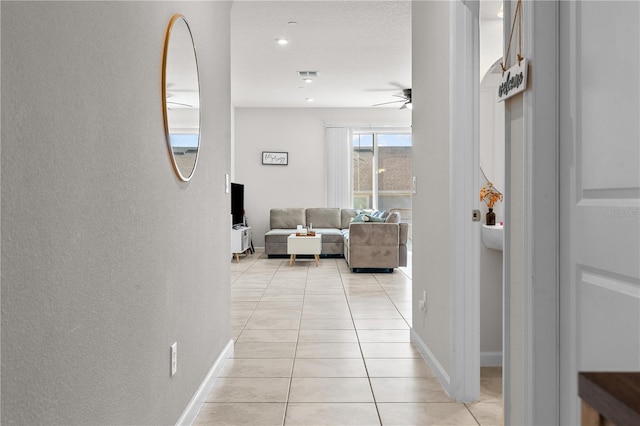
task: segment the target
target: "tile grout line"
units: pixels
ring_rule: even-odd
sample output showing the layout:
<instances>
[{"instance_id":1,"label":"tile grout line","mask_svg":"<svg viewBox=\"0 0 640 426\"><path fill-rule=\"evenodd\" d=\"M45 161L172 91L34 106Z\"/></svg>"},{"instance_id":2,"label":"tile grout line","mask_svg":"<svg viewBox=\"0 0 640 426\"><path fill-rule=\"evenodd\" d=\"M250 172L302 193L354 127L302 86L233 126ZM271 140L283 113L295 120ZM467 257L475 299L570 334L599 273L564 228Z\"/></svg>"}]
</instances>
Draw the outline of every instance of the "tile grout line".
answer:
<instances>
[{"instance_id":1,"label":"tile grout line","mask_svg":"<svg viewBox=\"0 0 640 426\"><path fill-rule=\"evenodd\" d=\"M269 280L267 285L264 289L260 297L260 299L253 310L252 313L240 332L239 336L241 336L244 331L249 329L246 328L258 307L261 302L264 295L269 288L274 278L277 274L278 270L282 267L283 263L284 262L280 262L278 266L272 274ZM234 281L234 283L252 267L254 266L261 257L260 256L255 260L246 268L242 272ZM288 398L290 390L291 380L289 382L289 387L287 391L287 397L285 403L285 410L284 410L281 424L284 425L284 422L286 414L286 408L288 405ZM290 378L292 377L293 369L293 362L290 372ZM295 360L295 350L294 352L294 362ZM296 343L296 351L297 349L297 341ZM238 402L238 404L242 404L242 402ZM266 402L264 403L270 404L270 402ZM259 357L254 359L260 359Z\"/></svg>"},{"instance_id":2,"label":"tile grout line","mask_svg":"<svg viewBox=\"0 0 640 426\"><path fill-rule=\"evenodd\" d=\"M264 295L275 275L275 271L272 276L271 276L267 285L263 290L260 299L256 305L252 310L251 314L243 326L238 335L239 338L247 328L246 328L258 307ZM249 266L245 268L242 272L231 285L231 289L236 282L252 267L256 264L260 257L256 258ZM234 340L234 347L237 342L237 340ZM279 266L276 270L276 273L279 268Z\"/></svg>"},{"instance_id":3,"label":"tile grout line","mask_svg":"<svg viewBox=\"0 0 640 426\"><path fill-rule=\"evenodd\" d=\"M379 280L378 280L377 276L373 275L378 283L382 289L385 293L385 294L393 305L409 328L410 330L412 327L412 325L408 323L408 322L402 312L398 307L396 303L389 295L385 287L381 285ZM411 287L413 292L413 281ZM404 272L400 271L401 272L406 276L408 277ZM411 303L413 304L413 296L412 299ZM413 306L411 306L412 311L413 313Z\"/></svg>"},{"instance_id":4,"label":"tile grout line","mask_svg":"<svg viewBox=\"0 0 640 426\"><path fill-rule=\"evenodd\" d=\"M467 411L476 422L478 426L481 426L481 423L474 414L469 408L467 404L468 403L463 403Z\"/></svg>"},{"instance_id":5,"label":"tile grout line","mask_svg":"<svg viewBox=\"0 0 640 426\"><path fill-rule=\"evenodd\" d=\"M300 310L300 315L298 325L298 331L293 356L293 360L290 372L289 382L285 404L284 414L283 412L282 426L284 426L286 422L286 416L288 411L292 385L293 378L293 374L297 358L298 345L300 341L300 335L302 316L304 310L304 306L309 272L309 267L310 266L306 265L306 271L301 309Z\"/></svg>"},{"instance_id":6,"label":"tile grout line","mask_svg":"<svg viewBox=\"0 0 640 426\"><path fill-rule=\"evenodd\" d=\"M351 305L344 285L343 274L339 269L340 282L341 281L345 298L348 306L349 312L356 336L358 346L367 377L367 379L371 393L379 424L382 425L382 421L372 384L371 379L368 368L362 348L358 331L356 327L355 320L353 316L353 312L351 309Z\"/></svg>"}]
</instances>

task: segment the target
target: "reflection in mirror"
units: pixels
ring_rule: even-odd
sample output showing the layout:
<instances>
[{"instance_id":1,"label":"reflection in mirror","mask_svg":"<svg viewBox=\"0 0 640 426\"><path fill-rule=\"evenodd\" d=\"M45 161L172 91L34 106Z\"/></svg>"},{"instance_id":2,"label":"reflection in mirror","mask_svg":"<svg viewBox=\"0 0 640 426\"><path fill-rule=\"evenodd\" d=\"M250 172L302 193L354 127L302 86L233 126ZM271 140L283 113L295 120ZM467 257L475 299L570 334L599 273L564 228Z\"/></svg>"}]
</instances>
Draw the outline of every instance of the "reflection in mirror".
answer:
<instances>
[{"instance_id":1,"label":"reflection in mirror","mask_svg":"<svg viewBox=\"0 0 640 426\"><path fill-rule=\"evenodd\" d=\"M503 193L505 189L505 167L504 102L498 102L497 94L502 75L500 64L500 57L490 68L482 80L480 87L479 108L479 128L480 162L481 169L487 179L499 192Z\"/></svg>"},{"instance_id":2,"label":"reflection in mirror","mask_svg":"<svg viewBox=\"0 0 640 426\"><path fill-rule=\"evenodd\" d=\"M190 29L183 15L173 15L168 27L165 40L163 67L163 95L165 131L172 164L179 178L184 181L188 181L192 176L196 166L198 157L200 137L200 99L197 60L195 49Z\"/></svg>"}]
</instances>

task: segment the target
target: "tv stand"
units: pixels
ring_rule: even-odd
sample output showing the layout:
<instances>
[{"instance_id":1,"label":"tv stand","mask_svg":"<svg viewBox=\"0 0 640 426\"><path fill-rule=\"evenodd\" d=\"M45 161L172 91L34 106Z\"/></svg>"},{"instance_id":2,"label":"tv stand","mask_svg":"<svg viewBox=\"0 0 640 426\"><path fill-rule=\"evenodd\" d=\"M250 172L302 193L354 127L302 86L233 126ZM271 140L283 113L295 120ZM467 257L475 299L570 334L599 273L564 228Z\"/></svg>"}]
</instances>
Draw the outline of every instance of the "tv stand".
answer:
<instances>
[{"instance_id":1,"label":"tv stand","mask_svg":"<svg viewBox=\"0 0 640 426\"><path fill-rule=\"evenodd\" d=\"M231 247L232 255L234 255L237 263L239 263L239 255L244 252L245 256L247 251L250 250L251 244L251 227L234 225L231 231Z\"/></svg>"}]
</instances>

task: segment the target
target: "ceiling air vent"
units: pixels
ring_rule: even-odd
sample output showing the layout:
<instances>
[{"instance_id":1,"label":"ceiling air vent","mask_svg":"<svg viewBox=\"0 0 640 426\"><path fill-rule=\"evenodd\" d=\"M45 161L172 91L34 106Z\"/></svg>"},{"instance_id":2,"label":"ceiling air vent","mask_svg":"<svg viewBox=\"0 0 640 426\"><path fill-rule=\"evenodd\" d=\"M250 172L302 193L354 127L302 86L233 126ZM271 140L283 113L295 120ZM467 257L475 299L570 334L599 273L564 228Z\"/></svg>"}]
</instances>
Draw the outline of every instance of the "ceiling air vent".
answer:
<instances>
[{"instance_id":1,"label":"ceiling air vent","mask_svg":"<svg viewBox=\"0 0 640 426\"><path fill-rule=\"evenodd\" d=\"M299 71L297 72L300 78L313 78L318 77L319 73L318 71Z\"/></svg>"}]
</instances>

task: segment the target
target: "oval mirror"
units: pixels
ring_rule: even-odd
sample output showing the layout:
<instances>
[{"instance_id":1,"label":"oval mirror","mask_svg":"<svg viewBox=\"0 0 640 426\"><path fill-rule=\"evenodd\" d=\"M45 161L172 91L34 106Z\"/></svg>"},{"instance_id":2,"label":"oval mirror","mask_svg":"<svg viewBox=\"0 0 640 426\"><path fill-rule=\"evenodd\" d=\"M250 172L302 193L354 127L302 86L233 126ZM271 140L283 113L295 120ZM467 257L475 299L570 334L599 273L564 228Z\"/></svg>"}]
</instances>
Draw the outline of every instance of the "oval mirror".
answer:
<instances>
[{"instance_id":1,"label":"oval mirror","mask_svg":"<svg viewBox=\"0 0 640 426\"><path fill-rule=\"evenodd\" d=\"M502 71L499 58L488 70L480 85L479 108L479 129L480 163L481 169L488 181L493 183L494 188L501 192L505 191L505 155L504 130L505 126L504 115L504 102L498 102L497 92L502 76Z\"/></svg>"},{"instance_id":2,"label":"oval mirror","mask_svg":"<svg viewBox=\"0 0 640 426\"><path fill-rule=\"evenodd\" d=\"M163 65L163 83L164 123L167 142L173 167L179 178L184 181L188 181L193 174L197 163L200 141L200 97L198 71L196 52L189 26L183 15L174 15L168 26L165 39Z\"/></svg>"}]
</instances>

